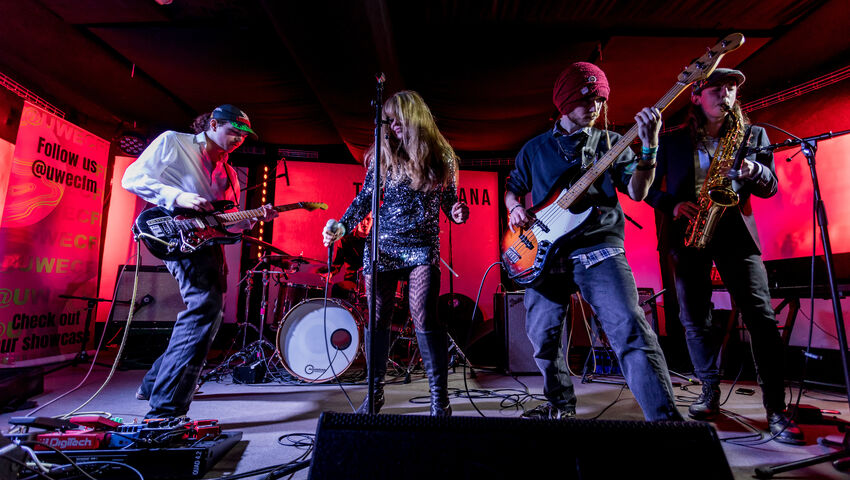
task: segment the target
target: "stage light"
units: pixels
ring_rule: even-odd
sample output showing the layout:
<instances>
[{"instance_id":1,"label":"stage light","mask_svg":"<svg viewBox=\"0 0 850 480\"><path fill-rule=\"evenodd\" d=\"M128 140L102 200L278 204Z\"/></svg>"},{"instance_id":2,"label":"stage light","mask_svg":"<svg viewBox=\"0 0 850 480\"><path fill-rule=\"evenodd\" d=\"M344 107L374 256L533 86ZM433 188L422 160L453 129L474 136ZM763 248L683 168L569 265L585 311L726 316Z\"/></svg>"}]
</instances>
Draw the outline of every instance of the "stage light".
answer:
<instances>
[{"instance_id":1,"label":"stage light","mask_svg":"<svg viewBox=\"0 0 850 480\"><path fill-rule=\"evenodd\" d=\"M140 134L131 132L124 132L119 139L119 149L128 156L137 156L143 152L148 143L146 138Z\"/></svg>"}]
</instances>

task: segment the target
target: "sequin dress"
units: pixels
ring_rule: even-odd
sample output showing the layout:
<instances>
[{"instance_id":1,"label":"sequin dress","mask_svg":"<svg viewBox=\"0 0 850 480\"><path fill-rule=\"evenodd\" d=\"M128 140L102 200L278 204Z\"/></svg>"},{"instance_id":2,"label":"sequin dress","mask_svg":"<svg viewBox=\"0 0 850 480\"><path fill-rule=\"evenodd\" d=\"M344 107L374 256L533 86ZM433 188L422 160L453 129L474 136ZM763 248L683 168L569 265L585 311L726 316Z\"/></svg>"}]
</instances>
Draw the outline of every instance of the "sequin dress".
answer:
<instances>
[{"instance_id":1,"label":"sequin dress","mask_svg":"<svg viewBox=\"0 0 850 480\"><path fill-rule=\"evenodd\" d=\"M441 188L426 192L417 191L410 188L410 179L398 181L392 179L386 181L383 190L383 202L379 208L379 260L377 266L377 272L394 270L421 265L439 265L439 211L441 207L447 217L451 218L451 208L458 200L456 186L452 184L445 188ZM347 232L353 232L357 224L370 212L374 182L371 167L367 172L362 188L340 220ZM364 272L370 272L372 262L370 250L372 231L366 241L366 248L364 254Z\"/></svg>"}]
</instances>

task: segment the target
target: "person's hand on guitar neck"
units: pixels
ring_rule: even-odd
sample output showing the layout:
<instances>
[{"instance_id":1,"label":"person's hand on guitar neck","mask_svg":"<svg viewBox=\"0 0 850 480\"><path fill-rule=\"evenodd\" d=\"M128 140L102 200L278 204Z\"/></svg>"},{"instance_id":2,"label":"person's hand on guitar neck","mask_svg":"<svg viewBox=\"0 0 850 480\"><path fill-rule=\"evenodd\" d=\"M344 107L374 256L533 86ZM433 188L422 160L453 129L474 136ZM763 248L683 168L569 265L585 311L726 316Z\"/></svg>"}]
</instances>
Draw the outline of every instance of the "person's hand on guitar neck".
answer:
<instances>
[{"instance_id":1,"label":"person's hand on guitar neck","mask_svg":"<svg viewBox=\"0 0 850 480\"><path fill-rule=\"evenodd\" d=\"M263 210L263 215L256 218L261 221L267 222L271 221L279 216L279 212L276 210L272 204L266 204L261 207Z\"/></svg>"}]
</instances>

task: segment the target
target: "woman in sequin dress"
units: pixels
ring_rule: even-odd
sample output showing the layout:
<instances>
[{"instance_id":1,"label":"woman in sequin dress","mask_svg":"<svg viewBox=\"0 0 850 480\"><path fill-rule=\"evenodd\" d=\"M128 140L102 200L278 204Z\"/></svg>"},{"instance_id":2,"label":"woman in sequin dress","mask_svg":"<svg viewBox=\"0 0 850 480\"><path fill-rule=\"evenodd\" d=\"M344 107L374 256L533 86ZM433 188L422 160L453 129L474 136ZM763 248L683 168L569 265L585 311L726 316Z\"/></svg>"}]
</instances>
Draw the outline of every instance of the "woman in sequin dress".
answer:
<instances>
[{"instance_id":1,"label":"woman in sequin dress","mask_svg":"<svg viewBox=\"0 0 850 480\"><path fill-rule=\"evenodd\" d=\"M439 209L456 223L465 223L469 214L469 208L457 198L457 159L451 146L439 131L430 110L418 93L402 90L387 100L383 110L391 131L381 141L381 163L380 168L383 202L379 209L379 249L378 260L374 267L378 273L375 335L367 334L367 349L376 358L383 359L375 367L375 412L385 403L383 390L389 344L389 327L397 285L400 280L408 280L410 309L425 370L428 374L431 398L431 416L451 416L447 387L448 339L446 324L437 317L437 302L440 288L439 251ZM338 222L333 223L323 230L323 242L327 246L352 230L370 212L374 181L369 167L361 190ZM371 248L366 248L364 256L364 272L372 272ZM364 160L367 165L374 160L374 143L367 152ZM367 414L369 395L356 412ZM371 274L365 274L366 291L371 292ZM370 245L372 232L366 244Z\"/></svg>"}]
</instances>

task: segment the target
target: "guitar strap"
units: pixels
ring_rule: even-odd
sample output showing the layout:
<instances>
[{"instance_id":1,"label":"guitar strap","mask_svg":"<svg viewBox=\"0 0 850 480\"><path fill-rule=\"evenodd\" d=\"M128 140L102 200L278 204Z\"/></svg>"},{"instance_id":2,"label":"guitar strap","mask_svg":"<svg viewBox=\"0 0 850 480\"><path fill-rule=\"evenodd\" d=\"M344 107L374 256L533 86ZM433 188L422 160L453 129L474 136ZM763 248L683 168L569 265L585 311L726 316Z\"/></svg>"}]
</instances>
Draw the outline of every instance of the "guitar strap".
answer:
<instances>
[{"instance_id":1,"label":"guitar strap","mask_svg":"<svg viewBox=\"0 0 850 480\"><path fill-rule=\"evenodd\" d=\"M235 189L235 184L232 179L231 174L231 170L232 170L231 166L227 163L225 163L224 166L228 179L228 183L231 190L234 195L234 202L238 208L240 203L239 196Z\"/></svg>"},{"instance_id":2,"label":"guitar strap","mask_svg":"<svg viewBox=\"0 0 850 480\"><path fill-rule=\"evenodd\" d=\"M598 144L603 132L599 129L595 128L590 128L590 134L581 151L582 153L582 169L586 169L596 161L596 151Z\"/></svg>"}]
</instances>

